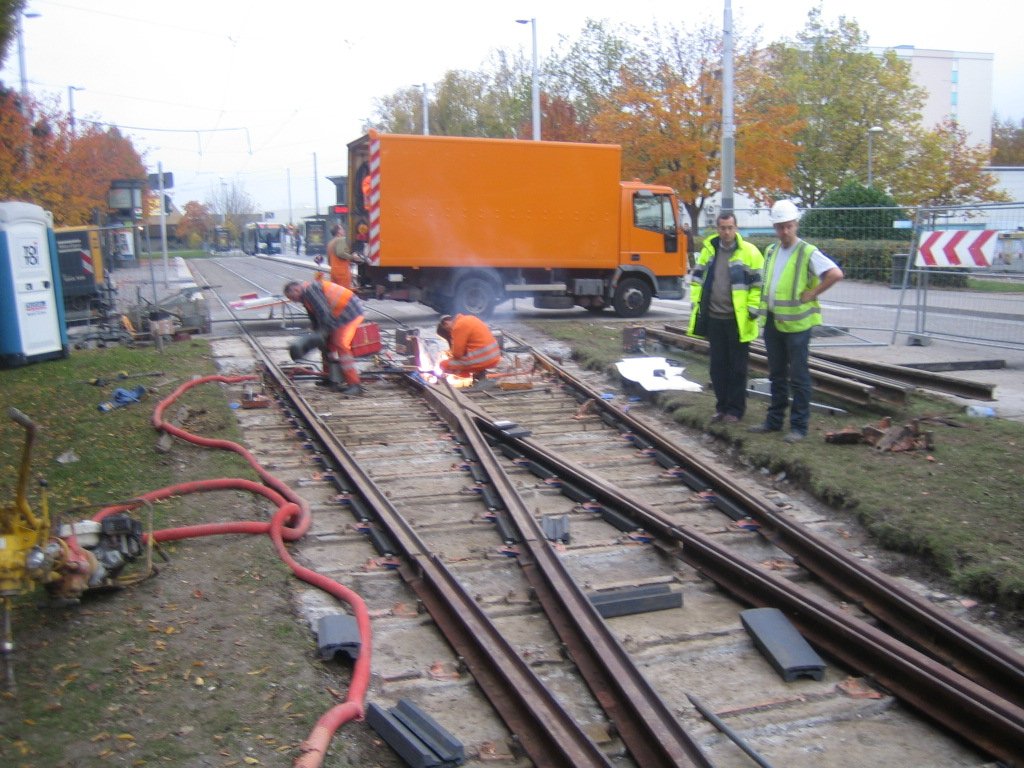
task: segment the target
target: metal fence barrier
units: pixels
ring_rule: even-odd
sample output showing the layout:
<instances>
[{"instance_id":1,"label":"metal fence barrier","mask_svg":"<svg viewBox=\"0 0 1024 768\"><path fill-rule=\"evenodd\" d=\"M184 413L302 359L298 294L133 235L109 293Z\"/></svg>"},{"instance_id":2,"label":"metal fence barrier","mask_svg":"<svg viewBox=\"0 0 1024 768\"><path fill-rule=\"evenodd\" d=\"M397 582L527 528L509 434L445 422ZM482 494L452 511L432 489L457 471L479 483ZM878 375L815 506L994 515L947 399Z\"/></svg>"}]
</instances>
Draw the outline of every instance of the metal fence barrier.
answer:
<instances>
[{"instance_id":1,"label":"metal fence barrier","mask_svg":"<svg viewBox=\"0 0 1024 768\"><path fill-rule=\"evenodd\" d=\"M841 312L826 313L826 322L841 321L845 335L824 344L837 345L872 343L858 337L857 330L890 333L893 345L901 335L911 344L925 344L930 337L1024 350L1024 202L1007 204L935 208L820 208L805 210L800 223L799 236L812 243L840 264L846 279L822 298L828 303L840 306ZM766 209L736 209L737 223L742 236L763 249L775 239ZM714 232L714 219L698 233L705 236Z\"/></svg>"}]
</instances>

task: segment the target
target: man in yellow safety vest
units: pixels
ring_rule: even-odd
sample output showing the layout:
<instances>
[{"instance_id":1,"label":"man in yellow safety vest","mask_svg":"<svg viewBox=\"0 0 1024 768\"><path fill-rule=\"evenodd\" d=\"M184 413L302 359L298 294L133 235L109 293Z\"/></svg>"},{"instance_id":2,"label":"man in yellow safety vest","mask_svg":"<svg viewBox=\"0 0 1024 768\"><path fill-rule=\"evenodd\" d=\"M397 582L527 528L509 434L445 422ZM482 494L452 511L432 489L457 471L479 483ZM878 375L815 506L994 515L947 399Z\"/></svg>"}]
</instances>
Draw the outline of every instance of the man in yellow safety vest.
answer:
<instances>
[{"instance_id":1,"label":"man in yellow safety vest","mask_svg":"<svg viewBox=\"0 0 1024 768\"><path fill-rule=\"evenodd\" d=\"M808 362L811 328L821 324L821 309L817 299L825 291L843 278L843 273L836 263L817 248L797 236L800 211L791 200L780 200L772 206L769 217L779 241L769 245L765 252L765 263L760 314L764 319L764 341L768 358L771 399L764 423L749 428L751 432L771 432L782 431L791 393L790 430L783 439L791 444L806 438L809 426L812 382Z\"/></svg>"}]
</instances>

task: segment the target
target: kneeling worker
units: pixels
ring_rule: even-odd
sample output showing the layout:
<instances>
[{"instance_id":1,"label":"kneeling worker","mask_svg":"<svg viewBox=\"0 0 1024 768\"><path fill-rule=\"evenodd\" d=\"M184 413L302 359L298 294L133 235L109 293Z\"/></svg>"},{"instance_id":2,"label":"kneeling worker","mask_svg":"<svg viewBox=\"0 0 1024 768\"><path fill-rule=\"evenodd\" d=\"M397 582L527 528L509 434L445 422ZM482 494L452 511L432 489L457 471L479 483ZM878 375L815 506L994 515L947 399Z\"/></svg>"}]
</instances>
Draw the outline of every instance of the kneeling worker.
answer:
<instances>
[{"instance_id":1,"label":"kneeling worker","mask_svg":"<svg viewBox=\"0 0 1024 768\"><path fill-rule=\"evenodd\" d=\"M501 362L501 351L497 341L487 325L476 316L459 314L453 317L449 315L442 316L436 330L437 334L449 343L451 357L441 362L441 369L446 373L478 379L483 378L486 370L496 367Z\"/></svg>"},{"instance_id":2,"label":"kneeling worker","mask_svg":"<svg viewBox=\"0 0 1024 768\"><path fill-rule=\"evenodd\" d=\"M314 332L320 335L320 343L326 347L327 353L328 383L331 388L349 395L363 394L363 390L351 345L357 329L363 320L363 306L358 297L349 289L328 281L299 282L290 280L284 287L284 294L290 301L302 303L311 321ZM294 343L290 351L294 360L310 350Z\"/></svg>"}]
</instances>

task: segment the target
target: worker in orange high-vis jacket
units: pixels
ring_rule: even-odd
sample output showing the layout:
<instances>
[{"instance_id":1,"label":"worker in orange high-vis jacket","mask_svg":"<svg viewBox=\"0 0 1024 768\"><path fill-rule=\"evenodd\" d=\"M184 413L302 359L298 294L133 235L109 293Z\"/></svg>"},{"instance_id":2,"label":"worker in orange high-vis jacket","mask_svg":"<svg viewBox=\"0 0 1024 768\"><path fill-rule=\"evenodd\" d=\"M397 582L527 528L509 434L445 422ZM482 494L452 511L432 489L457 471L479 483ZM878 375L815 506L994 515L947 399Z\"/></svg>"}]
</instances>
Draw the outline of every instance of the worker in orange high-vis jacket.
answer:
<instances>
[{"instance_id":1,"label":"worker in orange high-vis jacket","mask_svg":"<svg viewBox=\"0 0 1024 768\"><path fill-rule=\"evenodd\" d=\"M351 346L354 336L364 317L362 303L352 290L328 281L319 280L308 282L289 281L284 287L284 294L289 300L303 304L311 321L314 332L319 335L320 344L326 349L328 384L334 390L349 395L358 395L364 393ZM303 356L310 348L303 349L301 344L293 344L290 351L293 359Z\"/></svg>"},{"instance_id":2,"label":"worker in orange high-vis jacket","mask_svg":"<svg viewBox=\"0 0 1024 768\"><path fill-rule=\"evenodd\" d=\"M346 235L344 229L340 223L335 223L331 229L332 238L326 246L326 250L330 272L330 281L349 289L352 289L352 263L362 261L360 256L350 253L346 249Z\"/></svg>"},{"instance_id":3,"label":"worker in orange high-vis jacket","mask_svg":"<svg viewBox=\"0 0 1024 768\"><path fill-rule=\"evenodd\" d=\"M441 362L441 371L461 376L471 376L475 379L483 378L486 371L495 367L501 362L501 352L498 342L486 324L476 316L458 314L453 317L446 315L441 318L437 328L437 334L448 342L450 347L450 358Z\"/></svg>"}]
</instances>

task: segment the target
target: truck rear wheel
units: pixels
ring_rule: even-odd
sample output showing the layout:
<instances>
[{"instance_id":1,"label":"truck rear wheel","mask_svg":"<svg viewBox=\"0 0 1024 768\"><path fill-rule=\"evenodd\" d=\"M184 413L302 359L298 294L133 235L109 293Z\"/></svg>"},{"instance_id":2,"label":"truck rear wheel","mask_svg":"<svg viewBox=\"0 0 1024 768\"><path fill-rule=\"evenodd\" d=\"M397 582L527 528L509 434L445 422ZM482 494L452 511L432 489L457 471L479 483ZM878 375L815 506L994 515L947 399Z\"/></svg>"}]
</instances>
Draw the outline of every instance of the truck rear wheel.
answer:
<instances>
[{"instance_id":1,"label":"truck rear wheel","mask_svg":"<svg viewBox=\"0 0 1024 768\"><path fill-rule=\"evenodd\" d=\"M628 318L638 317L646 313L650 306L652 297L652 291L650 286L643 278L629 277L620 281L616 288L613 300L613 305L615 312L619 317Z\"/></svg>"},{"instance_id":2,"label":"truck rear wheel","mask_svg":"<svg viewBox=\"0 0 1024 768\"><path fill-rule=\"evenodd\" d=\"M484 277L476 276L467 276L458 283L451 304L451 314L472 314L484 319L490 317L497 301L497 292L493 283Z\"/></svg>"}]
</instances>

